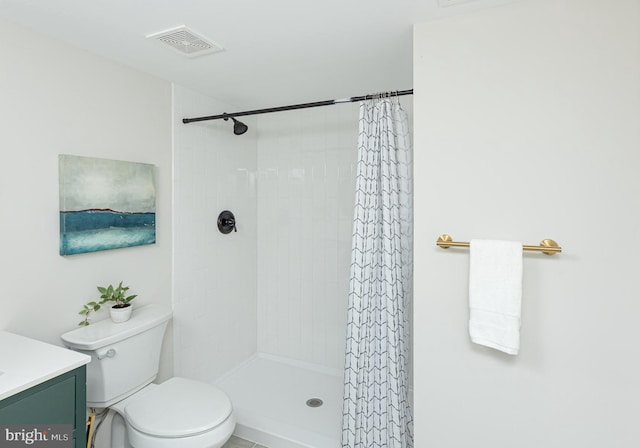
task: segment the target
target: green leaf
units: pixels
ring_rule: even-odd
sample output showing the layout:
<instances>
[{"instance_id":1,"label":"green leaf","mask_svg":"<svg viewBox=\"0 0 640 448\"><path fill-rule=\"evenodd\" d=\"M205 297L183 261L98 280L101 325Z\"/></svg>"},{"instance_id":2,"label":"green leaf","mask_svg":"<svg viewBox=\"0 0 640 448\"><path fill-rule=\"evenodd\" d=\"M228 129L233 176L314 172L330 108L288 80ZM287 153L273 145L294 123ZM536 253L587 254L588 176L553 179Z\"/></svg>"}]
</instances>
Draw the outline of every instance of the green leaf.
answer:
<instances>
[{"instance_id":1,"label":"green leaf","mask_svg":"<svg viewBox=\"0 0 640 448\"><path fill-rule=\"evenodd\" d=\"M86 315L90 312L89 311L88 309L85 309L81 310L78 314L82 315Z\"/></svg>"}]
</instances>

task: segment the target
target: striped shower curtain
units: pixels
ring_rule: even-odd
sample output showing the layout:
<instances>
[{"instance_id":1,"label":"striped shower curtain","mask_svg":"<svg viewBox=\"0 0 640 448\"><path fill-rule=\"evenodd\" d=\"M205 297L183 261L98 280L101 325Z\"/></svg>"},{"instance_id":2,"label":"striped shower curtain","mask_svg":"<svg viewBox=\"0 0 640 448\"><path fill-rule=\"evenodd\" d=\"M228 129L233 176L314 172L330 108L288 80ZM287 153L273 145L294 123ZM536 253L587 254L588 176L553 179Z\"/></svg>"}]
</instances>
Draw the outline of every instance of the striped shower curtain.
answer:
<instances>
[{"instance_id":1,"label":"striped shower curtain","mask_svg":"<svg viewBox=\"0 0 640 448\"><path fill-rule=\"evenodd\" d=\"M359 156L357 169L356 192L346 347L342 442L342 448L402 448L413 447L413 422L408 393L409 322L408 311L411 302L412 268L412 175L411 148L407 115L396 97L386 96L361 103L359 127Z\"/></svg>"}]
</instances>

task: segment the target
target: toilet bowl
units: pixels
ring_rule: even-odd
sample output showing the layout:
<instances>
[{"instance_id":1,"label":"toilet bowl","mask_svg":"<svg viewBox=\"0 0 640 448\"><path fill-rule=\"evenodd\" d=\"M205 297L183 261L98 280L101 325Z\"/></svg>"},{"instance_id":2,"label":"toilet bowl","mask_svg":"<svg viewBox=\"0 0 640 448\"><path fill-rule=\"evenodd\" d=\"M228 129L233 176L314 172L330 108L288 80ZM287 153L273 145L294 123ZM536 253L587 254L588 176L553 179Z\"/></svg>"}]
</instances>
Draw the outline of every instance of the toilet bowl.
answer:
<instances>
[{"instance_id":1,"label":"toilet bowl","mask_svg":"<svg viewBox=\"0 0 640 448\"><path fill-rule=\"evenodd\" d=\"M223 391L212 385L184 378L174 377L159 385L151 384L138 392L110 407L121 416L126 428L124 433L128 444L136 448L215 448L220 447L230 438L235 426L235 421L230 400ZM113 434L122 433L116 429L112 433L112 447L127 446Z\"/></svg>"},{"instance_id":2,"label":"toilet bowl","mask_svg":"<svg viewBox=\"0 0 640 448\"><path fill-rule=\"evenodd\" d=\"M113 420L111 448L221 448L231 436L235 427L235 421L230 400L226 393L214 385L181 377L173 377L160 384L153 384L158 372L161 343L167 323L171 316L171 309L158 305L148 305L134 310L133 318L126 322L116 324L107 319L63 334L61 338L68 348L90 355L92 359L87 368L87 406L91 408L110 408L122 418Z\"/></svg>"}]
</instances>

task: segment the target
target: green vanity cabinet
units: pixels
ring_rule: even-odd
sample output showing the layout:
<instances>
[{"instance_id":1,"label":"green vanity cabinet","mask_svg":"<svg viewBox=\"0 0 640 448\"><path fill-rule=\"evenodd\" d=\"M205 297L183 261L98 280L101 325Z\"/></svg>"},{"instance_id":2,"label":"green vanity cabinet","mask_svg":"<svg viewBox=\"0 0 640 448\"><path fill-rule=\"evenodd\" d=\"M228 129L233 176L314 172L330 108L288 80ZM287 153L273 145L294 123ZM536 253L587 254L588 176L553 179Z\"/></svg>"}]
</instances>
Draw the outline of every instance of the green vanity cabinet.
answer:
<instances>
[{"instance_id":1,"label":"green vanity cabinet","mask_svg":"<svg viewBox=\"0 0 640 448\"><path fill-rule=\"evenodd\" d=\"M0 401L0 424L32 424L36 425L61 424L72 425L75 448L86 448L86 366L83 365L16 394L8 397Z\"/></svg>"}]
</instances>

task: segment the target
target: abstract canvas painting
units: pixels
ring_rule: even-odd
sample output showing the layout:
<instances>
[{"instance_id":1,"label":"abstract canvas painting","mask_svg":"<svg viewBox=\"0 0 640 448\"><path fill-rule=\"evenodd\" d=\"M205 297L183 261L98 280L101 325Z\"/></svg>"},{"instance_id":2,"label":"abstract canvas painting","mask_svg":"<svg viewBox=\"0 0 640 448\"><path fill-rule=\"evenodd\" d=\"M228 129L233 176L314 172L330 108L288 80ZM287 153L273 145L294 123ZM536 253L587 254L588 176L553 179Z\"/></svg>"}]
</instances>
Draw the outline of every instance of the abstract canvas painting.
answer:
<instances>
[{"instance_id":1,"label":"abstract canvas painting","mask_svg":"<svg viewBox=\"0 0 640 448\"><path fill-rule=\"evenodd\" d=\"M141 163L68 155L59 155L60 240L60 255L69 255L150 244L154 244L156 239L155 218L155 165Z\"/></svg>"}]
</instances>

